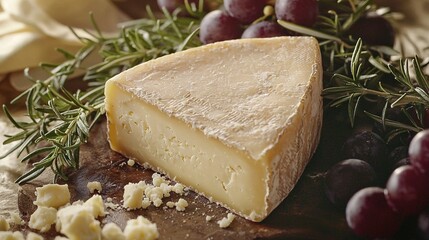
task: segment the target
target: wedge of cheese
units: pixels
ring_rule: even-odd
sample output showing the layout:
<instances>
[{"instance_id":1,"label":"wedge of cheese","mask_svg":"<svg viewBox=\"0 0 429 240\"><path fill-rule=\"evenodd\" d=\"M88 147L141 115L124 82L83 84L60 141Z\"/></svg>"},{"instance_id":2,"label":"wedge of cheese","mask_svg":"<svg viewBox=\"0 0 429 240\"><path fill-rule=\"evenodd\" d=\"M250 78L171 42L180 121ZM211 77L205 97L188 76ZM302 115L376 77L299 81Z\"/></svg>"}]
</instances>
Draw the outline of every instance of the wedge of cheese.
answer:
<instances>
[{"instance_id":1,"label":"wedge of cheese","mask_svg":"<svg viewBox=\"0 0 429 240\"><path fill-rule=\"evenodd\" d=\"M261 221L271 213L291 191L317 147L322 121L322 71L320 53L317 41L309 37L281 37L269 39L248 39L220 42L176 53L141 64L114 77L107 82L105 91L109 141L112 149L141 163L146 163L154 169L187 186L251 221Z\"/></svg>"}]
</instances>

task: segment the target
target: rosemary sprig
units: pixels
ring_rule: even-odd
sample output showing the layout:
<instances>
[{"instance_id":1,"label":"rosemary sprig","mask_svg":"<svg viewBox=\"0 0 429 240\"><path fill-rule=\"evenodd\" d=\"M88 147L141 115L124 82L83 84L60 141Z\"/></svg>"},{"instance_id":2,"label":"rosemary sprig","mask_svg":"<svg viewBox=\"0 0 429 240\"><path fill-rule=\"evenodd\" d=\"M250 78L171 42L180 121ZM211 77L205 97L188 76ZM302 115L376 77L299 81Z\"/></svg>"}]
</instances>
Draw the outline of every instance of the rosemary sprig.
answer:
<instances>
[{"instance_id":1,"label":"rosemary sprig","mask_svg":"<svg viewBox=\"0 0 429 240\"><path fill-rule=\"evenodd\" d=\"M98 29L92 39L77 36L84 45L75 55L60 49L66 60L60 65L45 64L41 65L51 76L44 80L32 79L27 70L27 76L35 84L13 100L12 104L24 98L29 121L17 121L8 110L7 106L3 105L3 110L10 121L19 131L13 135L8 135L6 140L3 144L15 143L14 147L0 157L0 159L16 151L19 156L26 152L21 161L29 161L37 158L42 154L42 158L33 163L31 169L15 181L20 184L26 183L38 176L47 168L51 168L55 174L57 178L67 179L66 170L71 169L77 169L79 165L79 147L88 140L90 129L99 118L104 115L104 85L107 80L116 74L133 66L171 53L201 45L196 37L202 9L187 4L187 9L196 17L188 18L178 16L164 11L164 16L160 18L155 17L150 8L147 8L149 18L143 19L137 21L125 23L119 36L112 38L104 38ZM84 91L79 90L74 93L69 92L64 86L65 82L72 79L72 74L78 71L84 72L84 81L87 86ZM85 67L86 60L92 55L97 55L102 58L100 62L89 67ZM37 144L41 145L34 148Z\"/></svg>"},{"instance_id":2,"label":"rosemary sprig","mask_svg":"<svg viewBox=\"0 0 429 240\"><path fill-rule=\"evenodd\" d=\"M392 132L387 134L387 138L390 139L404 132L411 131L417 132L422 130L422 121L425 109L429 107L429 77L423 73L422 67L427 64L417 57L409 59L403 57L395 61L386 61L393 56L400 56L400 53L387 46L369 46L364 44L361 39L354 39L348 32L355 22L364 16L379 10L371 0L350 1L346 0L333 1L329 0L320 0L321 11L326 11L319 18L319 20L314 28L309 28L283 21L278 21L281 26L304 35L314 36L319 39L324 67L324 80L325 88L322 95L330 101L329 106L337 107L346 103L348 108L347 114L353 128L358 112L365 112L368 117L387 126L393 127ZM386 118L386 111L391 108L403 108L411 106L416 111L415 115L419 117L419 122L414 121L413 117L407 115L407 111L402 111L408 120L406 124ZM362 103L369 100L373 102L384 101L385 107L379 116L371 113ZM396 79L396 83L387 82L388 79ZM388 9L382 9L384 13L388 13ZM411 67L414 74L409 73Z\"/></svg>"}]
</instances>

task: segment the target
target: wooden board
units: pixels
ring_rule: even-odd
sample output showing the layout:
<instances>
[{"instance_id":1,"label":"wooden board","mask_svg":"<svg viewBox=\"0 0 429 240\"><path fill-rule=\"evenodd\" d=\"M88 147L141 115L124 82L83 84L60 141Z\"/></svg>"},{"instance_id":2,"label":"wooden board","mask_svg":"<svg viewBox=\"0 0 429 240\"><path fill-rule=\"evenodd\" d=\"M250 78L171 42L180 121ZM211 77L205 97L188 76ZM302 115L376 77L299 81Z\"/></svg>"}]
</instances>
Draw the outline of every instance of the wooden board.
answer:
<instances>
[{"instance_id":1,"label":"wooden board","mask_svg":"<svg viewBox=\"0 0 429 240\"><path fill-rule=\"evenodd\" d=\"M157 224L161 239L342 239L351 237L352 235L345 222L343 210L335 209L326 198L323 189L323 173L333 164L338 161L338 151L343 141L350 131L346 126L338 123L333 114L325 111L325 117L321 142L315 155L297 185L286 200L265 220L260 223L253 223L238 216L228 229L221 229L216 222L227 215L227 210L192 192L182 198L189 202L189 207L183 212L179 212L174 209L157 208L152 206L145 210L128 211L108 209L109 213L103 222L115 222L123 229L127 220L142 215ZM114 203L121 204L123 190L123 186L130 182L137 182L141 180L151 181L152 171L139 166L130 167L125 163L127 159L111 150L106 139L106 128L104 120L93 129L89 143L83 146L81 150L81 168L72 174L68 182L72 195L72 200L87 200L91 195L86 186L88 181L98 181L102 183L103 189L101 194L104 199L111 197ZM28 221L29 217L35 210L33 203L35 199L35 187L48 183L52 180L52 176L46 173L42 178L23 186L19 193L19 208L24 220ZM52 230L44 235L51 238L57 234L52 226ZM214 218L209 223L205 219L205 215L210 215ZM171 200L176 202L179 196L172 195ZM163 199L165 204L170 199Z\"/></svg>"}]
</instances>

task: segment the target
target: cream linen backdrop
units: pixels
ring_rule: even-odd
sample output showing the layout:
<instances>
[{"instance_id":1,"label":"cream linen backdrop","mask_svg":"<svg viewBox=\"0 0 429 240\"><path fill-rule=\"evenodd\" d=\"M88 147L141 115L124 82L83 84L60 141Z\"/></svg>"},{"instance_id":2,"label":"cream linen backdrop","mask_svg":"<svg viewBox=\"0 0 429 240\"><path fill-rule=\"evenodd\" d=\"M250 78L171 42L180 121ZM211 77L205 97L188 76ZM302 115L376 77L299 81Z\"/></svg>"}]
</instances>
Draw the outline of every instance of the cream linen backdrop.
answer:
<instances>
[{"instance_id":1,"label":"cream linen backdrop","mask_svg":"<svg viewBox=\"0 0 429 240\"><path fill-rule=\"evenodd\" d=\"M54 63L62 60L63 56L54 49L56 48L62 48L72 52L78 50L81 45L80 41L74 36L69 27L73 28L79 36L90 37L84 30L93 30L89 12L93 12L97 24L104 34L107 35L117 32L117 23L128 20L127 16L118 10L112 2L108 0L0 0L0 75L4 75L0 79L3 79L5 74L13 72L9 76L12 85L18 90L24 90L30 83L23 78L22 73L22 69L29 67L35 67L41 62L45 62ZM32 75L38 76L43 73L40 69L36 68L32 71Z\"/></svg>"},{"instance_id":2,"label":"cream linen backdrop","mask_svg":"<svg viewBox=\"0 0 429 240\"><path fill-rule=\"evenodd\" d=\"M7 79L18 90L26 87L28 83L23 76L22 69L29 67L36 67L41 62L57 62L62 60L63 56L54 50L57 48L63 48L69 51L73 52L79 49L81 44L68 27L72 27L81 36L89 37L84 29L93 30L90 20L89 12L93 12L94 16L99 27L105 35L114 34L117 30L117 24L130 19L121 12L108 0L0 0L0 81ZM11 213L17 213L17 195L18 187L13 181L23 172L23 167L14 156L10 156L0 161L0 215L9 218ZM13 131L12 127L5 119L3 111L0 111L0 156L12 146L1 144L5 139L4 134ZM30 71L35 76L43 73L35 68ZM8 77L4 78L7 73Z\"/></svg>"}]
</instances>

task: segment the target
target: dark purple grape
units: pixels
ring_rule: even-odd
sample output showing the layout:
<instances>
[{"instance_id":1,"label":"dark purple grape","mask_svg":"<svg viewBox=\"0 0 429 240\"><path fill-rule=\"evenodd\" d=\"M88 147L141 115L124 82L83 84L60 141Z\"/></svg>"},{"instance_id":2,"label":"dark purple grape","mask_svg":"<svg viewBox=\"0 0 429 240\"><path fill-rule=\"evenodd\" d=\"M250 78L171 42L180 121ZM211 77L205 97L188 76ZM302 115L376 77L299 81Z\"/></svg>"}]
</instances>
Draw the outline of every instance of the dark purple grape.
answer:
<instances>
[{"instance_id":1,"label":"dark purple grape","mask_svg":"<svg viewBox=\"0 0 429 240\"><path fill-rule=\"evenodd\" d=\"M423 126L425 129L429 128L429 109L425 109L423 120Z\"/></svg>"},{"instance_id":2,"label":"dark purple grape","mask_svg":"<svg viewBox=\"0 0 429 240\"><path fill-rule=\"evenodd\" d=\"M393 171L402 166L405 166L410 165L410 161L408 157L406 158L404 158L399 161L393 165L391 173L392 172L393 174Z\"/></svg>"},{"instance_id":3,"label":"dark purple grape","mask_svg":"<svg viewBox=\"0 0 429 240\"><path fill-rule=\"evenodd\" d=\"M235 18L244 24L248 24L252 22L262 16L263 16L263 10L266 3L266 0L224 0L224 5L225 9L229 14L231 16Z\"/></svg>"},{"instance_id":4,"label":"dark purple grape","mask_svg":"<svg viewBox=\"0 0 429 240\"><path fill-rule=\"evenodd\" d=\"M325 192L327 195L329 200L334 204L341 207L345 207L350 198L358 191L363 188L373 186L376 184L376 175L374 170L368 163L361 160L355 159L349 159L340 162L331 167L327 173L325 180Z\"/></svg>"},{"instance_id":5,"label":"dark purple grape","mask_svg":"<svg viewBox=\"0 0 429 240\"><path fill-rule=\"evenodd\" d=\"M276 0L275 6L275 10L277 19L282 20L288 21L299 25L306 26L311 26L315 24L319 12L317 0Z\"/></svg>"},{"instance_id":6,"label":"dark purple grape","mask_svg":"<svg viewBox=\"0 0 429 240\"><path fill-rule=\"evenodd\" d=\"M386 186L388 199L390 205L399 212L405 216L413 215L418 213L422 211L425 207L429 205L429 176L427 176L412 166L402 166L394 171L390 177L388 181Z\"/></svg>"},{"instance_id":7,"label":"dark purple grape","mask_svg":"<svg viewBox=\"0 0 429 240\"><path fill-rule=\"evenodd\" d=\"M394 164L398 162L403 159L408 157L408 146L400 146L395 148L389 153L388 157L388 161L390 164Z\"/></svg>"},{"instance_id":8,"label":"dark purple grape","mask_svg":"<svg viewBox=\"0 0 429 240\"><path fill-rule=\"evenodd\" d=\"M393 47L395 39L395 32L392 26L386 19L381 16L369 16L360 18L350 29L348 34L352 35L355 39L362 38L363 42L369 45L381 45Z\"/></svg>"},{"instance_id":9,"label":"dark purple grape","mask_svg":"<svg viewBox=\"0 0 429 240\"><path fill-rule=\"evenodd\" d=\"M283 36L288 34L287 30L282 27L278 24L274 22L264 21L251 25L246 29L241 37L242 38L266 38L279 36Z\"/></svg>"},{"instance_id":10,"label":"dark purple grape","mask_svg":"<svg viewBox=\"0 0 429 240\"><path fill-rule=\"evenodd\" d=\"M402 220L401 216L388 205L384 190L384 189L376 187L368 187L370 188L365 188L357 192L349 201L346 208L346 218L348 225L357 235L372 238L380 238L389 237L395 234L399 230Z\"/></svg>"},{"instance_id":11,"label":"dark purple grape","mask_svg":"<svg viewBox=\"0 0 429 240\"><path fill-rule=\"evenodd\" d=\"M342 149L343 153L343 157L346 159L359 159L367 162L374 168L376 172L381 172L385 167L386 158L387 152L387 148L384 142L379 136L374 133L370 131L364 131L353 134L349 137L343 145Z\"/></svg>"},{"instance_id":12,"label":"dark purple grape","mask_svg":"<svg viewBox=\"0 0 429 240\"><path fill-rule=\"evenodd\" d=\"M425 130L420 132L412 139L412 140L409 147L409 155L411 164L415 166L421 171L425 172L429 174L429 130Z\"/></svg>"},{"instance_id":13,"label":"dark purple grape","mask_svg":"<svg viewBox=\"0 0 429 240\"><path fill-rule=\"evenodd\" d=\"M387 158L386 166L385 170L387 170L382 173L384 175L383 178L385 181L387 180L394 170L401 166L410 164L409 163L408 154L408 146L401 146L394 148L389 154Z\"/></svg>"},{"instance_id":14,"label":"dark purple grape","mask_svg":"<svg viewBox=\"0 0 429 240\"><path fill-rule=\"evenodd\" d=\"M243 30L239 22L234 18L230 16L226 13L220 10L216 10L207 14L203 19L200 25L200 39L202 43L206 44L221 41L240 38L242 34Z\"/></svg>"},{"instance_id":15,"label":"dark purple grape","mask_svg":"<svg viewBox=\"0 0 429 240\"><path fill-rule=\"evenodd\" d=\"M157 0L157 3L160 9L165 8L166 8L167 11L172 12L176 9L180 7L180 8L184 8L185 4L185 1L183 0ZM197 7L199 3L199 0L188 0L188 3L190 4L194 3Z\"/></svg>"},{"instance_id":16,"label":"dark purple grape","mask_svg":"<svg viewBox=\"0 0 429 240\"><path fill-rule=\"evenodd\" d=\"M425 240L429 240L429 208L428 208L419 215L417 224L418 226L419 232L421 239Z\"/></svg>"}]
</instances>

